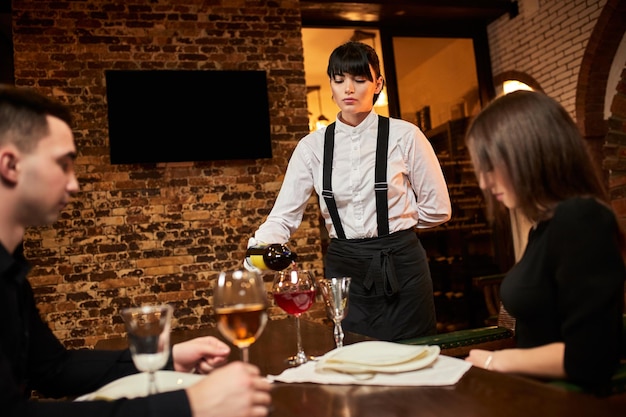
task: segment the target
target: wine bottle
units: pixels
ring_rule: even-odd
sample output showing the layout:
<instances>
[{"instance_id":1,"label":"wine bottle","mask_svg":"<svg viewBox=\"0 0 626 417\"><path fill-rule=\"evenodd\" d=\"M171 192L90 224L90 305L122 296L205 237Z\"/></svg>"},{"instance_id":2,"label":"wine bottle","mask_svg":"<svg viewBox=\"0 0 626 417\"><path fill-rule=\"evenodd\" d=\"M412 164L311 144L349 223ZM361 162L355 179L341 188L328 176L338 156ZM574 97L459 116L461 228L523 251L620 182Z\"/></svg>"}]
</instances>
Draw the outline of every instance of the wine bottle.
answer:
<instances>
[{"instance_id":1,"label":"wine bottle","mask_svg":"<svg viewBox=\"0 0 626 417\"><path fill-rule=\"evenodd\" d=\"M248 263L261 270L270 270L279 271L286 268L296 261L297 257L296 253L291 251L285 244L268 244L270 245L254 246L247 249L246 256Z\"/></svg>"}]
</instances>

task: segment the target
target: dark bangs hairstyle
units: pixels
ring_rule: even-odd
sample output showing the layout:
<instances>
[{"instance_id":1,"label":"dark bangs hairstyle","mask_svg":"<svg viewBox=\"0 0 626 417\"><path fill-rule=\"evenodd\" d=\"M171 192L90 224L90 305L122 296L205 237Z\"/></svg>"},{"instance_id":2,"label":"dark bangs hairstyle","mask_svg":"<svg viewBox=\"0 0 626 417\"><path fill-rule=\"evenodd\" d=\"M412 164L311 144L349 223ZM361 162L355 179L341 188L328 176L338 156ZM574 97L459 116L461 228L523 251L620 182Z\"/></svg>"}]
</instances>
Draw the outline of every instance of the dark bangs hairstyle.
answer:
<instances>
[{"instance_id":1,"label":"dark bangs hairstyle","mask_svg":"<svg viewBox=\"0 0 626 417\"><path fill-rule=\"evenodd\" d=\"M610 206L607 193L588 151L587 146L571 116L558 102L540 92L520 90L498 98L485 107L472 121L466 133L466 142L476 174L490 172L496 167L507 176L516 195L520 212L534 223L550 218L557 203L572 197L594 197ZM488 212L492 218L502 212L500 203L494 199L489 190L484 191Z\"/></svg>"},{"instance_id":2,"label":"dark bangs hairstyle","mask_svg":"<svg viewBox=\"0 0 626 417\"><path fill-rule=\"evenodd\" d=\"M368 45L360 42L353 41L349 41L336 48L330 55L327 69L327 73L330 79L334 79L335 75L343 76L348 73L354 76L362 76L372 82L382 76L381 73L379 57L374 49ZM373 98L373 104L376 103L380 93L376 93ZM375 80L372 76L370 66L373 70L375 75Z\"/></svg>"}]
</instances>

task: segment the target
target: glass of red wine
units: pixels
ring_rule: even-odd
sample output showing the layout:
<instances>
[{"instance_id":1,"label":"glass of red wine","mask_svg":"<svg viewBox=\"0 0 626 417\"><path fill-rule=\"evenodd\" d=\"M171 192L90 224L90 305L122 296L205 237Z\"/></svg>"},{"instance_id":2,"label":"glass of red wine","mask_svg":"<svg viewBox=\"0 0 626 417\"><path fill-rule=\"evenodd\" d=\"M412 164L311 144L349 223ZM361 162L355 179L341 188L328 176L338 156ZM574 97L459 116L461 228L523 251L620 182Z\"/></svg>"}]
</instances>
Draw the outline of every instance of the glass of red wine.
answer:
<instances>
[{"instance_id":1,"label":"glass of red wine","mask_svg":"<svg viewBox=\"0 0 626 417\"><path fill-rule=\"evenodd\" d=\"M276 304L287 313L295 317L296 325L297 347L297 354L286 359L289 365L299 365L305 363L310 359L304 352L302 345L300 326L300 318L301 314L309 309L314 302L316 294L315 280L311 272L307 270L299 269L295 267L280 271L275 274L272 290L273 297Z\"/></svg>"}]
</instances>

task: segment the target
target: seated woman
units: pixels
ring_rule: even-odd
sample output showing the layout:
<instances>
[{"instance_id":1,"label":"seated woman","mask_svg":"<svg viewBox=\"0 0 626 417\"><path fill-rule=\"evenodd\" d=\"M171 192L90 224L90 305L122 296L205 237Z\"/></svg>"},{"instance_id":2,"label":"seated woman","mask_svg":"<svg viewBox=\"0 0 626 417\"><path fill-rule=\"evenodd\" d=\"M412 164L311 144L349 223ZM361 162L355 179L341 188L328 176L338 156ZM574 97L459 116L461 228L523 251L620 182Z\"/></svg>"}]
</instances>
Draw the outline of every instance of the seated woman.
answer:
<instances>
[{"instance_id":1,"label":"seated woman","mask_svg":"<svg viewBox=\"0 0 626 417\"><path fill-rule=\"evenodd\" d=\"M587 151L586 144L568 112L558 103L541 92L518 91L496 99L472 121L466 135L466 141L480 186L484 193L491 218L509 209L516 209L532 223L525 250L519 262L508 272L501 285L501 299L505 308L516 320L516 348L493 351L473 349L466 359L475 366L495 371L515 373L546 379L564 379L591 391L603 392L620 363L624 305L624 238L608 200L607 193Z\"/></svg>"}]
</instances>

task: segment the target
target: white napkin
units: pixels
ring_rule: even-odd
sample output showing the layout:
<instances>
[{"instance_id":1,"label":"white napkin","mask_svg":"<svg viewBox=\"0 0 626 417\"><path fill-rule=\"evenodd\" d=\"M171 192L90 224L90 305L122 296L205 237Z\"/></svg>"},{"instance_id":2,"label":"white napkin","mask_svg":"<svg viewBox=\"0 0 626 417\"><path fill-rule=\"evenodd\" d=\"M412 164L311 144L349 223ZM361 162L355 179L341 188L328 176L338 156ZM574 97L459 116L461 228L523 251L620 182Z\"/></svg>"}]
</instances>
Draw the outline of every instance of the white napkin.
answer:
<instances>
[{"instance_id":1,"label":"white napkin","mask_svg":"<svg viewBox=\"0 0 626 417\"><path fill-rule=\"evenodd\" d=\"M391 342L373 341L365 341L330 351L317 361L311 361L294 368L288 368L279 375L268 375L268 380L289 383L299 383L306 382L324 384L356 385L407 386L440 386L456 384L472 365L461 359L440 355L438 346L406 345Z\"/></svg>"}]
</instances>

